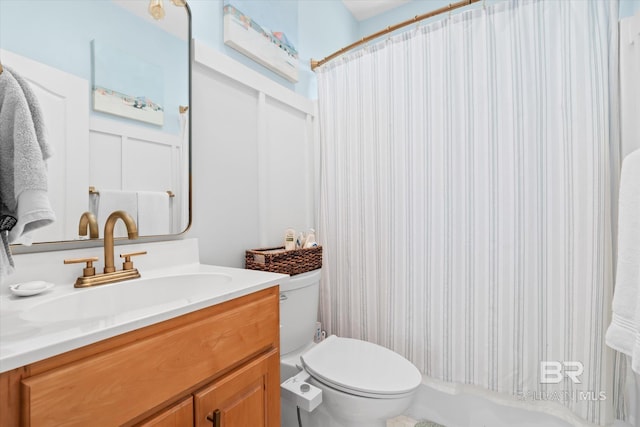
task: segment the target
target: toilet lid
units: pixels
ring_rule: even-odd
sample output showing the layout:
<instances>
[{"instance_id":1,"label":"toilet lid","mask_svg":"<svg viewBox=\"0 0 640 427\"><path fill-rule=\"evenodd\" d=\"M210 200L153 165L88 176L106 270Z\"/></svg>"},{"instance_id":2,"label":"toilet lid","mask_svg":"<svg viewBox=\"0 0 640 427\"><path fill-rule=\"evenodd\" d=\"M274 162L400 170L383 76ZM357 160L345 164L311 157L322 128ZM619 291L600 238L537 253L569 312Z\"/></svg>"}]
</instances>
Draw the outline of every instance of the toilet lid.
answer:
<instances>
[{"instance_id":1,"label":"toilet lid","mask_svg":"<svg viewBox=\"0 0 640 427\"><path fill-rule=\"evenodd\" d=\"M396 398L412 392L420 385L422 377L420 373L414 365L402 356L386 348L373 343L354 339L337 337L332 335L316 346L302 355L301 359L304 367L310 375L329 386L352 394L369 397L384 398Z\"/></svg>"}]
</instances>

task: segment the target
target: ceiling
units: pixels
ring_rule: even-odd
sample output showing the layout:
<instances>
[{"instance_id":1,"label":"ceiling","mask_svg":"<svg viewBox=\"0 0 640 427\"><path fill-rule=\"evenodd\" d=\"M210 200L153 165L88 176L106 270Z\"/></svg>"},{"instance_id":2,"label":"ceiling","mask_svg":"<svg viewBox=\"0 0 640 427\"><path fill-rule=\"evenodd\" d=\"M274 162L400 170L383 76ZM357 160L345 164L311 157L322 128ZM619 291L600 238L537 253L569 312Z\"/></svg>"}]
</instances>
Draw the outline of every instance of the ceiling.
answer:
<instances>
[{"instance_id":1,"label":"ceiling","mask_svg":"<svg viewBox=\"0 0 640 427\"><path fill-rule=\"evenodd\" d=\"M342 0L344 4L347 8L358 21L365 20L410 2L412 0Z\"/></svg>"}]
</instances>

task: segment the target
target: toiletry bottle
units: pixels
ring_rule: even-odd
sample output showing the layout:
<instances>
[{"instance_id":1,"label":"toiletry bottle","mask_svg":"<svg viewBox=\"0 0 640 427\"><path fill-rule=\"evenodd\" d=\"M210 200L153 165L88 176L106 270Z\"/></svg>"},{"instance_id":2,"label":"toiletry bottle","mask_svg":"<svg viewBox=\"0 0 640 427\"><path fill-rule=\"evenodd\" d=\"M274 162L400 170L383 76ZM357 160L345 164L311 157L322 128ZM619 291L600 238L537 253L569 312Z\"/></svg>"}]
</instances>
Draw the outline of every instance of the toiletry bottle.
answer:
<instances>
[{"instance_id":1,"label":"toiletry bottle","mask_svg":"<svg viewBox=\"0 0 640 427\"><path fill-rule=\"evenodd\" d=\"M294 229L290 228L288 228L285 232L284 240L284 244L285 250L292 250L296 249L296 234Z\"/></svg>"},{"instance_id":2,"label":"toiletry bottle","mask_svg":"<svg viewBox=\"0 0 640 427\"><path fill-rule=\"evenodd\" d=\"M317 245L315 234L315 229L311 228L306 238L304 243L303 248L309 248L316 247Z\"/></svg>"}]
</instances>

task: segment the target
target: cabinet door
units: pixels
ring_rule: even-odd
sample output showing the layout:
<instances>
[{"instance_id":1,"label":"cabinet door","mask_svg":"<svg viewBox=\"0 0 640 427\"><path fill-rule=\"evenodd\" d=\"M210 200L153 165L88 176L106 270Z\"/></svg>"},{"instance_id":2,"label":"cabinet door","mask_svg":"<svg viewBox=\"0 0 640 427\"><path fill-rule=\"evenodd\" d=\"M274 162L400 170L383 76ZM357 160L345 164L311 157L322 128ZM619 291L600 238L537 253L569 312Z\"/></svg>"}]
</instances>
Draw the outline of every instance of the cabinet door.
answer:
<instances>
[{"instance_id":1,"label":"cabinet door","mask_svg":"<svg viewBox=\"0 0 640 427\"><path fill-rule=\"evenodd\" d=\"M277 287L265 290L196 312L196 321L185 323L182 317L167 321L168 327L161 332L102 352L22 380L22 392L23 420L30 425L41 427L83 427L96 424L96 419L103 426L117 426L136 420L152 408L160 407L224 372L228 371L239 363L276 346L278 342L278 298Z\"/></svg>"},{"instance_id":2,"label":"cabinet door","mask_svg":"<svg viewBox=\"0 0 640 427\"><path fill-rule=\"evenodd\" d=\"M193 397L189 395L189 397L168 408L139 424L135 427L193 427Z\"/></svg>"},{"instance_id":3,"label":"cabinet door","mask_svg":"<svg viewBox=\"0 0 640 427\"><path fill-rule=\"evenodd\" d=\"M195 427L280 427L279 356L277 350L273 350L268 353L258 357L226 375L195 394Z\"/></svg>"}]
</instances>

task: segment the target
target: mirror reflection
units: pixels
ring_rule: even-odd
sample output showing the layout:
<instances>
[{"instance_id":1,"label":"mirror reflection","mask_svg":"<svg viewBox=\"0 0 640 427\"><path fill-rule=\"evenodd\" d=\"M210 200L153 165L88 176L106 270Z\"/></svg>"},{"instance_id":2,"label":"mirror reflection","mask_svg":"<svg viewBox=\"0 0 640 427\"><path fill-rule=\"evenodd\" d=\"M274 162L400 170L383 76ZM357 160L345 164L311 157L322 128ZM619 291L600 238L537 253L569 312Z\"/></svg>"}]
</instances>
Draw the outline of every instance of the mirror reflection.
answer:
<instances>
[{"instance_id":1,"label":"mirror reflection","mask_svg":"<svg viewBox=\"0 0 640 427\"><path fill-rule=\"evenodd\" d=\"M91 238L96 233L79 232L81 218L86 211L96 216L100 239L108 213L123 209L136 219L140 236L173 234L183 232L189 224L189 147L189 64L190 14L185 2L180 0L155 1L133 0L78 1L74 0L0 0L0 64L26 81L40 104L48 144L52 147L53 154L47 162L48 197L56 218L52 224L34 231L29 237L34 242L55 242ZM116 230L116 237L126 236L126 230ZM18 239L11 243L30 243Z\"/></svg>"}]
</instances>

